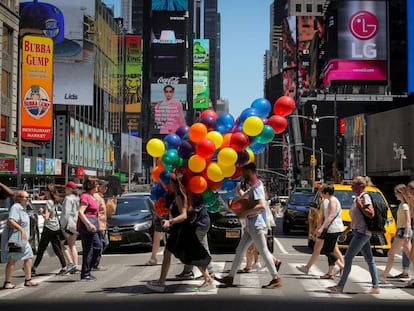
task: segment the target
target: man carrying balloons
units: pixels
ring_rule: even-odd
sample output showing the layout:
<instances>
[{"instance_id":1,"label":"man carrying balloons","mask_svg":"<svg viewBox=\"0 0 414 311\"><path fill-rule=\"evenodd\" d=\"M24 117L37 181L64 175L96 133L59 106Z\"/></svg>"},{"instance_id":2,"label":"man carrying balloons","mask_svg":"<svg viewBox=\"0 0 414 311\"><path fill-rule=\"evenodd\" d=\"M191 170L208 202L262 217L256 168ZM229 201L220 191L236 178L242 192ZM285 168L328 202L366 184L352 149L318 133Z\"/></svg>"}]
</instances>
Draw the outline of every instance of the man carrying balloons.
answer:
<instances>
[{"instance_id":1,"label":"man carrying balloons","mask_svg":"<svg viewBox=\"0 0 414 311\"><path fill-rule=\"evenodd\" d=\"M227 286L232 286L234 281L234 277L251 242L255 243L259 252L262 256L267 268L271 275L272 279L269 284L262 286L262 288L271 289L282 287L282 280L278 274L271 254L267 247L266 239L267 225L265 221L266 218L265 213L266 201L263 183L258 179L256 172L256 167L254 163L248 163L243 168L243 176L251 185L249 189L244 192L238 185L237 191L245 203L241 211L237 213L240 218L246 218L246 228L237 248L230 272L228 275L222 278L216 278L217 281Z\"/></svg>"}]
</instances>

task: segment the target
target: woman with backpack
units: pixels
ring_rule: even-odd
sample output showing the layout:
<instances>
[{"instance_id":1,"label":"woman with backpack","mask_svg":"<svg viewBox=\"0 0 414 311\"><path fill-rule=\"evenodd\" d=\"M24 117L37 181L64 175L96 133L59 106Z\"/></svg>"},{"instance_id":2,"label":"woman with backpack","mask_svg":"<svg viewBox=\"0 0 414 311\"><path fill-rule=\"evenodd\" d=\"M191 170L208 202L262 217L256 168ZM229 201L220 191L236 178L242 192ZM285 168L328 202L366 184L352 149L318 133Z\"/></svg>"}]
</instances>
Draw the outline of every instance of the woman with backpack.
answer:
<instances>
[{"instance_id":1,"label":"woman with backpack","mask_svg":"<svg viewBox=\"0 0 414 311\"><path fill-rule=\"evenodd\" d=\"M363 254L365 260L368 265L372 280L372 288L363 292L366 294L378 294L380 293L377 267L371 249L370 241L372 234L368 229L368 226L365 220L365 216L370 218L374 218L374 210L373 203L369 194L365 192L366 186L372 185L371 180L367 177L358 176L353 179L352 186L352 191L355 193L356 197L350 211L351 223L341 235L342 236L346 236L348 232L352 231L353 236L350 243L344 258L345 264L342 276L339 282L336 286L328 287L327 291L331 293L342 293L352 268L352 263L355 256L360 252Z\"/></svg>"},{"instance_id":2,"label":"woman with backpack","mask_svg":"<svg viewBox=\"0 0 414 311\"><path fill-rule=\"evenodd\" d=\"M411 222L411 215L410 206L413 207L413 200L407 191L407 187L403 184L399 184L394 188L395 196L400 202L397 212L397 231L390 250L389 250L387 263L384 271L380 279L381 283L387 283L386 279L393 265L395 255L402 247L406 253L409 254L411 249L411 239L412 235Z\"/></svg>"}]
</instances>

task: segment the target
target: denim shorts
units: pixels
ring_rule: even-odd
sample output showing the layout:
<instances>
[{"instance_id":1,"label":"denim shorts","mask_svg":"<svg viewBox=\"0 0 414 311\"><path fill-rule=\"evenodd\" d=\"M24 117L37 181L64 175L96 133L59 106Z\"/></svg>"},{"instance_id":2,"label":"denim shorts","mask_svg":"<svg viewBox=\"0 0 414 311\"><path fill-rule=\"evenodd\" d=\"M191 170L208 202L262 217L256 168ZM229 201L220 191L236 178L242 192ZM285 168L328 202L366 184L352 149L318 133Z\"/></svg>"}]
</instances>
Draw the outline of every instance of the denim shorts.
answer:
<instances>
[{"instance_id":1,"label":"denim shorts","mask_svg":"<svg viewBox=\"0 0 414 311\"><path fill-rule=\"evenodd\" d=\"M411 238L413 235L413 233L411 229L410 229L408 233L409 237L404 237L405 233L405 228L398 228L396 233L397 237L402 239L405 238Z\"/></svg>"}]
</instances>

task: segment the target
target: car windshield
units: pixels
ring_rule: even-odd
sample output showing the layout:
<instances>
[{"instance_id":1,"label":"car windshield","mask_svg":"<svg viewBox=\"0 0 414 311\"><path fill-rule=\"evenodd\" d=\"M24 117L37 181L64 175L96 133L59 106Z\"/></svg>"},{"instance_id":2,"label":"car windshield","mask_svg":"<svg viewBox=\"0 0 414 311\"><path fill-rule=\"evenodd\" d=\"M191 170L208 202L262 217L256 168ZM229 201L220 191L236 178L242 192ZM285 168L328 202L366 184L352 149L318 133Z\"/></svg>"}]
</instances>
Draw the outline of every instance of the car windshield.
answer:
<instances>
[{"instance_id":1,"label":"car windshield","mask_svg":"<svg viewBox=\"0 0 414 311\"><path fill-rule=\"evenodd\" d=\"M314 199L314 195L312 194L295 193L293 194L292 194L289 200L288 204L293 205L308 206Z\"/></svg>"},{"instance_id":2,"label":"car windshield","mask_svg":"<svg viewBox=\"0 0 414 311\"><path fill-rule=\"evenodd\" d=\"M149 199L144 197L134 198L128 198L130 197L123 199L118 198L117 201L115 215L129 214L134 213L150 213L150 209L151 209L149 201Z\"/></svg>"},{"instance_id":3,"label":"car windshield","mask_svg":"<svg viewBox=\"0 0 414 311\"><path fill-rule=\"evenodd\" d=\"M355 198L355 194L351 191L341 190L335 190L334 194L335 198L336 196L341 203L342 210L343 209L350 209L352 206ZM381 202L385 204L383 197L377 192L369 192L369 193L374 200Z\"/></svg>"}]
</instances>

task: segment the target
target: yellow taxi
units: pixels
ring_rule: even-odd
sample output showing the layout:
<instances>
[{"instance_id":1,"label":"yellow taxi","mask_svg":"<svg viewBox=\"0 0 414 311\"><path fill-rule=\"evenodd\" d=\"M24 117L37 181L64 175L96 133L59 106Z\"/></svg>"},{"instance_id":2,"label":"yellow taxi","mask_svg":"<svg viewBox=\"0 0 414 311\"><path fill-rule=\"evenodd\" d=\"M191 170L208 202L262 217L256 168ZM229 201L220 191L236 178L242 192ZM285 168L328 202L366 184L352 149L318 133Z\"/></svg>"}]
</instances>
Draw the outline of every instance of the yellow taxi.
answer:
<instances>
[{"instance_id":1,"label":"yellow taxi","mask_svg":"<svg viewBox=\"0 0 414 311\"><path fill-rule=\"evenodd\" d=\"M366 187L365 191L371 195L374 200L383 201L388 207L387 219L384 233L374 233L371 239L371 245L373 249L381 249L384 255L387 256L396 232L396 224L393 218L389 204L380 190L375 187ZM351 221L350 212L355 196L351 188L351 184L344 183L342 184L334 184L335 191L334 195L338 198L341 203L342 209L342 218L345 228L349 226ZM309 211L308 221L309 225L309 235L308 245L312 247L314 238L313 234L317 225L318 218L320 219L322 211L317 208L311 208ZM343 242L339 242L339 246L342 250L347 248L352 237L352 231L347 235L347 239ZM316 202L320 205L320 199L317 194Z\"/></svg>"}]
</instances>

